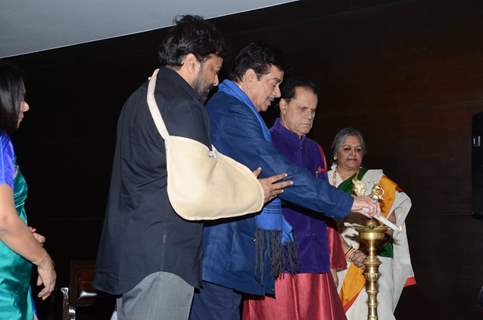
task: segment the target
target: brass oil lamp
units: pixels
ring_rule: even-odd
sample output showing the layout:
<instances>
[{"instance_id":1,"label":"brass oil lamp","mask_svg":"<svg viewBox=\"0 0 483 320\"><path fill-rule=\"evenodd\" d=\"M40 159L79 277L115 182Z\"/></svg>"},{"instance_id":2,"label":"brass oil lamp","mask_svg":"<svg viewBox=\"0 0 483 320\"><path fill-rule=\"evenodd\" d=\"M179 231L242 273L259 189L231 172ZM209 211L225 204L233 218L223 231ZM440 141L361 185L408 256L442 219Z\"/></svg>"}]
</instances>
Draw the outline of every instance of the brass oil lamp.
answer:
<instances>
[{"instance_id":1,"label":"brass oil lamp","mask_svg":"<svg viewBox=\"0 0 483 320\"><path fill-rule=\"evenodd\" d=\"M383 247L387 239L388 226L384 225L372 218L367 220L366 224L356 227L359 234L359 239L360 249L366 253L366 257L364 261L365 268L364 275L366 280L365 285L366 292L368 296L368 320L377 320L378 318L377 308L378 280L380 276L378 269L381 262L377 255L378 251ZM379 185L375 184L372 189L369 197L378 202L383 199L384 191ZM353 179L354 191L356 195L361 196L365 194L365 184L361 180ZM379 217L377 219L387 225L387 219ZM391 229L399 228L391 223Z\"/></svg>"}]
</instances>

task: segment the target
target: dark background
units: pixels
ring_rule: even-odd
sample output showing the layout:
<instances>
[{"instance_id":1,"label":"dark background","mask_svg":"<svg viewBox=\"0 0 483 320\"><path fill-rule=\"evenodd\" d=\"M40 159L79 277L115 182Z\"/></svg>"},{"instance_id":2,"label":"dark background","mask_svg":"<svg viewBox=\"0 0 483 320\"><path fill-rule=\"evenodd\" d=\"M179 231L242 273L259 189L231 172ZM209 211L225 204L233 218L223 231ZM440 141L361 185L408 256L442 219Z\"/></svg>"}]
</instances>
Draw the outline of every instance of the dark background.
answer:
<instances>
[{"instance_id":1,"label":"dark background","mask_svg":"<svg viewBox=\"0 0 483 320\"><path fill-rule=\"evenodd\" d=\"M473 114L483 111L483 1L312 0L294 3L213 20L224 34L233 52L254 40L263 41L281 49L290 65L289 73L313 79L320 85L319 109L312 136L327 150L336 132L342 127L351 126L361 129L366 135L369 151L364 162L368 168L381 168L412 197L413 207L407 221L410 244L417 285L404 291L396 312L397 319L482 319L483 311L477 304L476 296L483 282L483 223L471 218L471 119ZM47 247L56 262L60 286L68 283L70 259L95 259L109 183L117 117L124 101L150 74L157 65L157 48L165 30L160 30L22 56L9 59L24 70L31 109L14 139L19 162L30 186L28 209L31 224L48 237ZM46 314L48 302L39 307ZM274 119L272 112L266 116L269 123Z\"/></svg>"}]
</instances>

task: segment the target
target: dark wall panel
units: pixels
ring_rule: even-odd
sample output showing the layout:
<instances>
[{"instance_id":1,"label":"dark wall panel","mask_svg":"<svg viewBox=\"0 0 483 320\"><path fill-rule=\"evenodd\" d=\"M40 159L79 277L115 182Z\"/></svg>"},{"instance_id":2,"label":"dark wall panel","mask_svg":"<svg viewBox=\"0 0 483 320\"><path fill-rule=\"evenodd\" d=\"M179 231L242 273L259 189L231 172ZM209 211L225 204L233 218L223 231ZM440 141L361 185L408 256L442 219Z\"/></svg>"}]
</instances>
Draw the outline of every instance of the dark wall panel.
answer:
<instances>
[{"instance_id":1,"label":"dark wall panel","mask_svg":"<svg viewBox=\"0 0 483 320\"><path fill-rule=\"evenodd\" d=\"M476 218L483 218L483 197L479 197L483 192L483 143L483 111L474 115L472 121L472 211Z\"/></svg>"}]
</instances>

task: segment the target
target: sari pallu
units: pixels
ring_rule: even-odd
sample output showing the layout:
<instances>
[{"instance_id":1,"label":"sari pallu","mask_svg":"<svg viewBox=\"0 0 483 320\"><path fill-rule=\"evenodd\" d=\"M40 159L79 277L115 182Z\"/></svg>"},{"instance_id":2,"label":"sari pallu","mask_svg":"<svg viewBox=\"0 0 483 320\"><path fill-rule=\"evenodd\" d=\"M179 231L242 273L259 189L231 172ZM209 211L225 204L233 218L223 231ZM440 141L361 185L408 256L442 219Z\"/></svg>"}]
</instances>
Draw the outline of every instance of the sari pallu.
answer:
<instances>
[{"instance_id":1,"label":"sari pallu","mask_svg":"<svg viewBox=\"0 0 483 320\"><path fill-rule=\"evenodd\" d=\"M379 280L378 313L380 319L394 319L394 312L404 287L415 284L414 274L411 264L405 222L407 216L411 207L411 200L394 182L384 175L382 170L368 170L361 168L358 178L366 184L366 191L368 195L374 184L379 184L385 191L384 198L381 203L381 212L387 218L392 211L395 216L397 225L403 226L403 231L394 233L392 242L384 247L379 257L382 263L379 268L381 276ZM362 270L351 263L348 263L348 269L338 273L339 277L339 292L348 320L367 319L367 294L364 287L365 281ZM350 217L345 220L341 234L345 243L357 249L360 245L357 241L357 232L354 227L354 222ZM333 167L328 173L330 182L347 193L352 193L352 177L343 181Z\"/></svg>"}]
</instances>

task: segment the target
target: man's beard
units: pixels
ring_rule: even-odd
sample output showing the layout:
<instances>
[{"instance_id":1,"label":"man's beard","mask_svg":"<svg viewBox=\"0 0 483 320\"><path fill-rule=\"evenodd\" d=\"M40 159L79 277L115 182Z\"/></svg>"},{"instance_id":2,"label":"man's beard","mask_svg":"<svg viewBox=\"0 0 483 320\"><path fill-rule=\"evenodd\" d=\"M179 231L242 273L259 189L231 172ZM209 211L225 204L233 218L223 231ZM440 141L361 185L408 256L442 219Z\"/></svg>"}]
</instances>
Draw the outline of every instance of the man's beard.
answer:
<instances>
[{"instance_id":1,"label":"man's beard","mask_svg":"<svg viewBox=\"0 0 483 320\"><path fill-rule=\"evenodd\" d=\"M202 101L204 102L206 101L211 90L212 86L209 86L209 88L202 90L202 88L199 88L201 89L197 91Z\"/></svg>"},{"instance_id":2,"label":"man's beard","mask_svg":"<svg viewBox=\"0 0 483 320\"><path fill-rule=\"evenodd\" d=\"M194 81L193 88L198 94L204 103L206 100L213 86L205 84L201 76Z\"/></svg>"}]
</instances>

